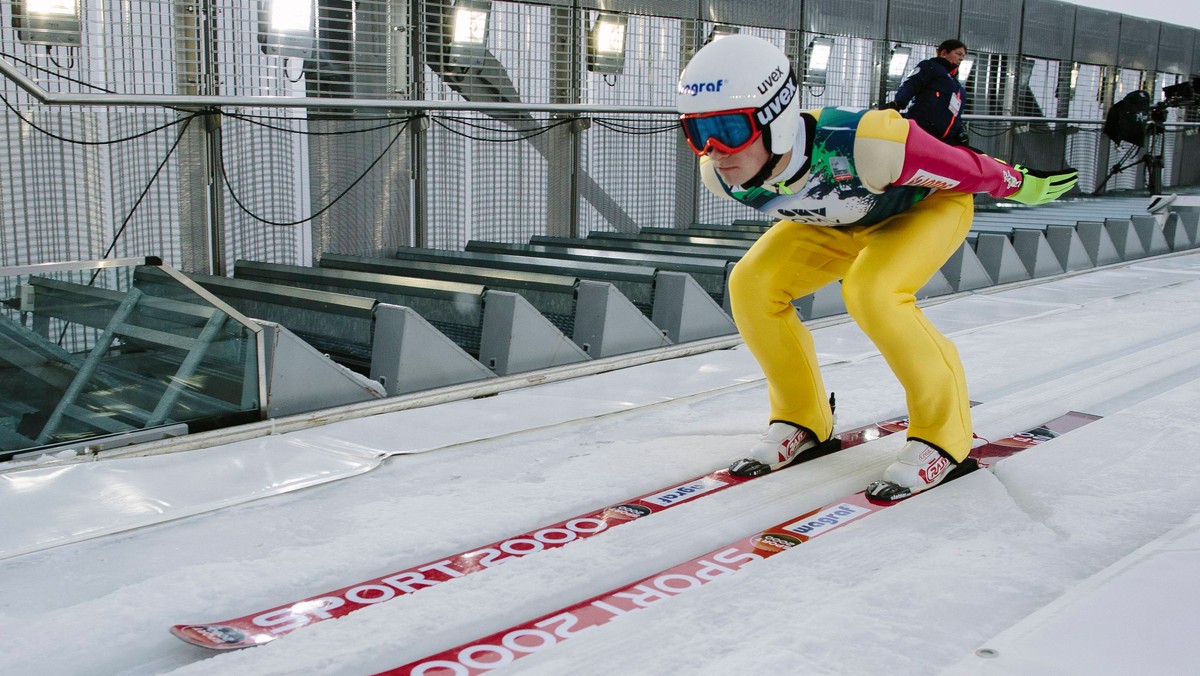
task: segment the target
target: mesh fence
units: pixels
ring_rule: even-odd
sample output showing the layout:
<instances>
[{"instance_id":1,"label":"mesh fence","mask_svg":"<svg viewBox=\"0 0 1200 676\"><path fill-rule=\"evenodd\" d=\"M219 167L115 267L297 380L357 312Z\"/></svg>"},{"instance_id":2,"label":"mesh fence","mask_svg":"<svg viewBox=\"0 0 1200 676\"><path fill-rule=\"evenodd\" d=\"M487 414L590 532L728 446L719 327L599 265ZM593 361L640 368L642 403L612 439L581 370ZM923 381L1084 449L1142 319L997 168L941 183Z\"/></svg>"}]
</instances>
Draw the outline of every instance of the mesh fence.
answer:
<instances>
[{"instance_id":1,"label":"mesh fence","mask_svg":"<svg viewBox=\"0 0 1200 676\"><path fill-rule=\"evenodd\" d=\"M571 235L762 218L748 207L713 196L699 185L695 162L670 113L611 112L583 115L529 110L547 104L671 108L681 66L718 26L702 18L651 16L644 2L637 13L612 15L576 2L509 2L486 0L194 0L125 0L120 3L81 3L80 30L72 37L39 33L17 3L0 3L0 59L48 93L220 97L220 110L204 105L44 105L8 78L0 85L5 111L0 156L0 265L152 254L188 271L227 273L239 258L306 264L329 252L375 255L404 244L456 249L473 239L519 242L540 234ZM972 145L1027 164L1077 166L1084 192L1145 187L1144 163L1105 177L1112 165L1137 160L1143 150L1113 143L1099 132L1107 109L1124 94L1139 88L1157 93L1182 76L978 51L967 84L971 113L1096 120L1095 124L968 122ZM735 26L784 48L797 65L803 106L874 106L891 96L899 81L887 72L898 46L909 50L908 67L934 54L932 45L777 28ZM1192 137L1171 130L1161 138L1164 184L1193 175L1180 153ZM284 107L267 101L346 100L347 106ZM607 56L598 50L603 40L623 34L623 48ZM479 104L513 104L511 109L474 112L460 108ZM1166 122L1195 121L1195 113L1170 109Z\"/></svg>"},{"instance_id":2,"label":"mesh fence","mask_svg":"<svg viewBox=\"0 0 1200 676\"><path fill-rule=\"evenodd\" d=\"M460 249L468 240L522 241L548 230L548 180L553 165L568 166L562 150L564 121L552 119L545 114L518 111L510 113L434 113L425 139L427 158L438 158L425 164L427 185L426 219L427 245L435 248ZM484 5L433 2L425 4L426 18L422 51L429 56L425 72L425 95L429 100L474 103L512 103L550 99L551 84L551 29L565 30L551 25L554 17L551 7L498 2ZM490 9L487 19L471 18L465 28L455 25L457 11L472 12Z\"/></svg>"},{"instance_id":3,"label":"mesh fence","mask_svg":"<svg viewBox=\"0 0 1200 676\"><path fill-rule=\"evenodd\" d=\"M1161 144L1158 149L1162 156L1162 185L1174 185L1176 181L1175 168L1179 159L1177 155L1180 149L1181 134L1177 132L1169 132L1162 135L1160 139ZM1162 92L1163 88L1184 82L1185 78L1180 74L1159 73L1156 77L1155 85L1152 91ZM1163 112L1163 119L1164 123L1182 122L1186 121L1188 111L1181 107L1167 106Z\"/></svg>"},{"instance_id":4,"label":"mesh fence","mask_svg":"<svg viewBox=\"0 0 1200 676\"><path fill-rule=\"evenodd\" d=\"M598 230L633 232L645 226L670 227L675 225L673 192L676 179L676 154L681 138L675 128L673 116L639 116L620 119L599 118L582 137L578 180L580 236ZM629 15L625 29L625 53L606 63L594 58L583 62L581 102L602 105L673 106L682 60L684 26L681 20ZM600 12L586 12L581 28L583 40L602 30Z\"/></svg>"},{"instance_id":5,"label":"mesh fence","mask_svg":"<svg viewBox=\"0 0 1200 676\"><path fill-rule=\"evenodd\" d=\"M1073 76L1072 95L1067 117L1077 119L1095 119L1098 124L1104 120L1107 99L1112 95L1108 91L1108 69L1102 66L1079 64ZM1067 164L1079 169L1079 187L1084 192L1093 192L1104 177L1101 167L1107 162L1109 145L1107 138L1101 138L1098 125L1095 129L1085 128L1067 138Z\"/></svg>"}]
</instances>

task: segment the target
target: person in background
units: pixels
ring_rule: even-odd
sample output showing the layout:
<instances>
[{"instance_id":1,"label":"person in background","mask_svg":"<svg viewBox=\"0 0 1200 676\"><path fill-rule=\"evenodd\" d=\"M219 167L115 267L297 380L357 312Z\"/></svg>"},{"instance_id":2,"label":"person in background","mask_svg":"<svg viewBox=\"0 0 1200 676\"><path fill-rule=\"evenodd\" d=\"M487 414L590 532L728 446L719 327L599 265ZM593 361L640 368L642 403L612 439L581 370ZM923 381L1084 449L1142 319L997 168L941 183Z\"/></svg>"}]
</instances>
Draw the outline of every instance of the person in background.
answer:
<instances>
[{"instance_id":1,"label":"person in background","mask_svg":"<svg viewBox=\"0 0 1200 676\"><path fill-rule=\"evenodd\" d=\"M901 85L893 100L880 108L902 111L904 116L914 121L929 134L948 144L966 146L969 140L961 121L961 114L966 101L965 89L958 79L958 69L967 54L967 47L961 40L949 39L939 45L935 57L920 62Z\"/></svg>"},{"instance_id":2,"label":"person in background","mask_svg":"<svg viewBox=\"0 0 1200 676\"><path fill-rule=\"evenodd\" d=\"M731 308L738 331L765 373L770 407L769 427L759 442L729 468L734 475L758 476L788 465L801 454L830 440L834 424L832 405L824 389L812 336L799 319L792 301L839 279L847 310L879 350L905 390L910 422L899 457L868 490L873 499L898 500L936 485L968 458L973 436L965 374L956 347L929 322L915 302L915 294L963 243L971 226L975 191L1034 205L1050 201L1076 185L1076 171L1040 172L1006 164L968 149L943 144L897 112L837 107L800 111L800 90L787 56L772 43L750 35L733 35L710 43L695 54L681 74L676 99L685 138L699 159L702 182L716 195L735 200L780 220L758 239L736 265L729 280Z\"/></svg>"}]
</instances>

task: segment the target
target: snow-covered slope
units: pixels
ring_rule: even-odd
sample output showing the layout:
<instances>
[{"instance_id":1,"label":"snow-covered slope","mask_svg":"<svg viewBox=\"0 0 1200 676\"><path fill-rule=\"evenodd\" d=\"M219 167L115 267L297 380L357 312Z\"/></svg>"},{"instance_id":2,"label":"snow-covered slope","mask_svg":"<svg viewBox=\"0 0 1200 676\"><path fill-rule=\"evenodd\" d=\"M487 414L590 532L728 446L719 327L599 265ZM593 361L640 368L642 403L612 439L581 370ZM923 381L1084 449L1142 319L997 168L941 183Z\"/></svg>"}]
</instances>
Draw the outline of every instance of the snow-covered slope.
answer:
<instances>
[{"instance_id":1,"label":"snow-covered slope","mask_svg":"<svg viewBox=\"0 0 1200 676\"><path fill-rule=\"evenodd\" d=\"M691 478L733 460L765 429L766 394L745 351L738 348L424 410L416 431L397 413L349 422L319 433L348 444L385 449L416 433L435 451L389 457L365 474L205 512L0 560L0 672L16 674L215 674L368 673L407 663L645 576L863 488L889 461L903 440L890 437L699 499L594 538L538 554L296 632L263 647L219 655L183 644L166 633L171 624L234 617L436 559ZM1100 421L817 540L520 660L510 669L534 674L686 673L927 674L950 668L969 674L978 659L1005 674L1005 656L1021 649L1021 620L1035 611L1052 612L1059 597L1200 513L1200 465L1189 459L1200 447L1193 429L1200 397L1200 255L1189 253L948 301L927 308L933 321L954 336L967 367L978 434L991 438L1013 433L1073 408L1105 416ZM903 413L903 392L855 327L840 323L815 331L828 386L837 393L841 429ZM147 459L130 459L102 484L113 493L153 492L165 519L171 516L172 487ZM15 472L0 476L16 496L23 478L63 504L81 503L51 472L25 477ZM43 508L6 502L5 527L39 522ZM1196 632L1195 614L1162 618L1155 632ZM461 429L494 419L497 437L464 443ZM190 452L189 481L206 482L205 452ZM974 651L1008 629L997 658L977 657ZM259 447L291 443L287 434L256 442ZM1112 639L1085 640L1092 650L1112 649ZM547 421L549 408L583 412ZM1166 655L1145 655L1147 673ZM522 420L538 420L536 428L520 432Z\"/></svg>"}]
</instances>

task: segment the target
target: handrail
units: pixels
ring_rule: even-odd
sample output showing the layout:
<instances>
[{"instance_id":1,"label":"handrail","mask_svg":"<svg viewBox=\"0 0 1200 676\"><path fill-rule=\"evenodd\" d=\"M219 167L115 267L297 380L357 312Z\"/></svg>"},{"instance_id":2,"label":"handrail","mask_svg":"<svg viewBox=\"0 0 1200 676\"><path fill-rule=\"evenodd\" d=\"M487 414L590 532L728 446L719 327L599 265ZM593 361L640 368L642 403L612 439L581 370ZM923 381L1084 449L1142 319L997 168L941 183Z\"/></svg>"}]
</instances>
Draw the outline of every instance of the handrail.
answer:
<instances>
[{"instance_id":1,"label":"handrail","mask_svg":"<svg viewBox=\"0 0 1200 676\"><path fill-rule=\"evenodd\" d=\"M1056 123L1090 125L1105 125L1106 119L1074 118L1057 118L999 115L965 114L961 118L967 121L983 121L1010 122L1018 124L1045 123ZM1176 121L1172 122L1164 122L1162 126L1183 128L1200 127L1200 122L1189 122Z\"/></svg>"},{"instance_id":2,"label":"handrail","mask_svg":"<svg viewBox=\"0 0 1200 676\"><path fill-rule=\"evenodd\" d=\"M586 113L649 113L678 115L675 107L651 106L486 102L406 100L312 97L257 96L165 95L58 93L48 92L34 81L18 71L4 59L0 59L0 71L24 91L42 103L50 105L151 106L194 108L209 108L225 106L295 108L406 110L446 110L484 112L542 112L575 114Z\"/></svg>"},{"instance_id":3,"label":"handrail","mask_svg":"<svg viewBox=\"0 0 1200 676\"><path fill-rule=\"evenodd\" d=\"M133 257L87 261L69 261L13 266L0 267L0 276L42 275L54 272L90 270L139 265L162 265L161 259L152 256L150 257Z\"/></svg>"},{"instance_id":4,"label":"handrail","mask_svg":"<svg viewBox=\"0 0 1200 676\"><path fill-rule=\"evenodd\" d=\"M264 333L262 325L242 313L179 271L163 263L161 257L147 256L83 261L67 261L17 266L0 267L0 276L10 276L43 275L55 272L96 270L121 267L146 265L155 268L251 333L256 352L256 388L258 407L262 417L266 417L267 397Z\"/></svg>"},{"instance_id":5,"label":"handrail","mask_svg":"<svg viewBox=\"0 0 1200 676\"><path fill-rule=\"evenodd\" d=\"M49 105L120 106L153 106L191 108L218 108L224 106L244 107L358 109L425 111L516 112L543 112L573 115L600 114L647 114L678 115L677 109L672 106L607 105L407 100L311 97L111 94L107 93L56 93L48 92L5 60L0 58L0 71L20 88L40 102ZM1009 122L1019 124L1048 123L1103 125L1104 119L1031 117L1027 116L964 114L963 120ZM1200 128L1200 122L1166 122L1164 126L1174 128Z\"/></svg>"}]
</instances>

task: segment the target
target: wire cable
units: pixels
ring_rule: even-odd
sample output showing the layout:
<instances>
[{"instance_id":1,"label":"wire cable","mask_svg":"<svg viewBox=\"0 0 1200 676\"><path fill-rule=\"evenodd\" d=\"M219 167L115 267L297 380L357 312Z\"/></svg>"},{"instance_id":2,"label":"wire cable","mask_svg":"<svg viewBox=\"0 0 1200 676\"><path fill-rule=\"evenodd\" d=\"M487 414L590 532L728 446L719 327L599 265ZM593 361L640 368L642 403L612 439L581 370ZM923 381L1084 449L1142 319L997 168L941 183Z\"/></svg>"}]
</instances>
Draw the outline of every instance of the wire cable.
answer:
<instances>
[{"instance_id":1,"label":"wire cable","mask_svg":"<svg viewBox=\"0 0 1200 676\"><path fill-rule=\"evenodd\" d=\"M121 224L114 233L113 237L101 260L107 258L115 249L119 240L122 236L137 210L154 185L158 177L184 137L194 116L185 119L183 128L147 183ZM58 344L62 345L71 322L65 322L58 338ZM92 286L102 270L97 268L92 273L87 286Z\"/></svg>"},{"instance_id":2,"label":"wire cable","mask_svg":"<svg viewBox=\"0 0 1200 676\"><path fill-rule=\"evenodd\" d=\"M151 177L147 184L114 234L113 238L101 259L107 258L115 249L117 243L140 205L148 194L167 163L183 139L193 119L201 114L197 114L186 119L183 127Z\"/></svg>"},{"instance_id":3,"label":"wire cable","mask_svg":"<svg viewBox=\"0 0 1200 676\"><path fill-rule=\"evenodd\" d=\"M360 175L326 205L306 218L289 222L280 222L269 220L254 213L245 205L235 192L228 175L226 165L223 157L220 167L223 183L233 201L243 212L256 221L268 225L282 227L289 227L299 225L310 221L325 213L350 192L357 184L361 182L388 153L393 146L403 135L408 125L407 120L402 127L382 151Z\"/></svg>"},{"instance_id":4,"label":"wire cable","mask_svg":"<svg viewBox=\"0 0 1200 676\"><path fill-rule=\"evenodd\" d=\"M668 123L661 123L646 121L647 124L656 124L652 127L638 127L635 123L616 118L591 118L596 125L614 132L635 135L650 135L674 131L680 128L679 122L674 120Z\"/></svg>"},{"instance_id":5,"label":"wire cable","mask_svg":"<svg viewBox=\"0 0 1200 676\"><path fill-rule=\"evenodd\" d=\"M505 133L505 130L483 126L466 118L457 118L441 116L435 116L430 118L434 123L451 133L472 140L501 143L508 143L526 140L542 135L557 127L573 123L572 119L565 119L553 122L541 128L527 133L527 130L511 130L506 133L516 133L525 135L504 139L480 137L456 130L447 125L443 120L449 120L461 123L466 126L482 130L501 133Z\"/></svg>"},{"instance_id":6,"label":"wire cable","mask_svg":"<svg viewBox=\"0 0 1200 676\"><path fill-rule=\"evenodd\" d=\"M50 131L39 126L25 117L21 112L16 109L4 95L0 93L0 101L19 119L33 129L45 135L58 141L75 145L88 146L99 146L112 145L134 140L153 134L181 123L187 122L204 113L191 113L186 116L150 129L125 137L100 141L90 141L68 138Z\"/></svg>"},{"instance_id":7,"label":"wire cable","mask_svg":"<svg viewBox=\"0 0 1200 676\"><path fill-rule=\"evenodd\" d=\"M374 119L388 119L390 123L372 127L342 131L318 131L302 130L277 126L261 121L261 119L280 120L306 121L306 118L283 118L276 116L249 115L237 113L222 112L222 115L268 129L289 133L308 136L329 136L350 135L375 131L391 128L400 125L406 125L421 115L414 115L403 118L370 118Z\"/></svg>"},{"instance_id":8,"label":"wire cable","mask_svg":"<svg viewBox=\"0 0 1200 676\"><path fill-rule=\"evenodd\" d=\"M78 84L98 90L105 93L118 93L113 90L108 89L92 83L65 75L58 71L37 64L28 60L6 52L0 51L0 57L9 59L13 61L18 62L32 69L53 75L62 80ZM55 66L59 65L55 62Z\"/></svg>"}]
</instances>

